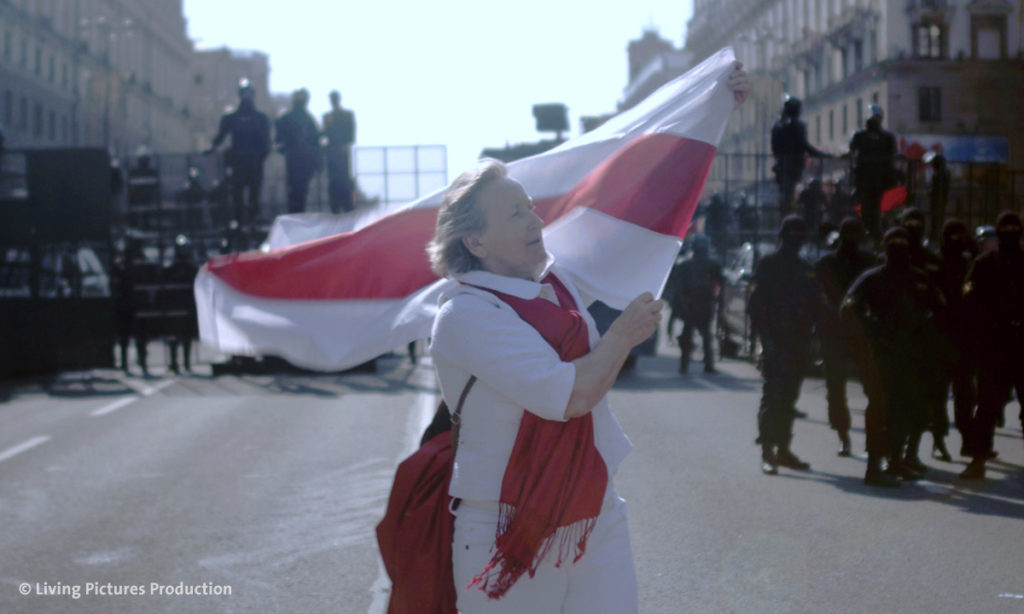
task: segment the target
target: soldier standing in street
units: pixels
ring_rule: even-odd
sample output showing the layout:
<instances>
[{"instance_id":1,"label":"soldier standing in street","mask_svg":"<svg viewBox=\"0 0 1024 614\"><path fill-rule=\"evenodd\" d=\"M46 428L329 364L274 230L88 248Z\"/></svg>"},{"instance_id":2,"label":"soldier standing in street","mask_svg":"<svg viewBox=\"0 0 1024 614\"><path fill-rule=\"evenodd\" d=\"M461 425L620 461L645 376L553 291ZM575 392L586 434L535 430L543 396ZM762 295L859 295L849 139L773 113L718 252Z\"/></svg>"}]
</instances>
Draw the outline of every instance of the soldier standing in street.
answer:
<instances>
[{"instance_id":1,"label":"soldier standing in street","mask_svg":"<svg viewBox=\"0 0 1024 614\"><path fill-rule=\"evenodd\" d=\"M1020 402L1024 404L1024 302L1024 252L1021 247L1022 229L1020 216L1008 210L999 215L996 225L998 249L988 251L977 258L968 272L964 288L964 300L969 319L977 325L980 345L978 381L978 408L969 428L970 436L966 443L973 460L959 476L965 479L984 479L986 461L994 455L993 444L995 426L1014 388ZM1022 406L1022 426L1024 426L1024 406Z\"/></svg>"},{"instance_id":2,"label":"soldier standing in street","mask_svg":"<svg viewBox=\"0 0 1024 614\"><path fill-rule=\"evenodd\" d=\"M937 331L936 351L924 357L928 366L923 384L927 401L926 412L918 416L911 425L904 461L922 473L927 469L919 459L919 446L923 432L928 428L933 436L933 446L942 458L950 457L944 443L949 430L949 421L947 409L948 381L946 375L952 367L952 346L949 336L949 329L945 327ZM901 225L907 231L909 238L911 266L924 273L935 291L942 291L942 259L924 246L926 218L924 212L912 206L905 210L901 217Z\"/></svg>"},{"instance_id":3,"label":"soldier standing in street","mask_svg":"<svg viewBox=\"0 0 1024 614\"><path fill-rule=\"evenodd\" d=\"M238 93L240 101L236 110L221 117L218 133L206 153L213 153L227 137L231 136L231 146L225 157L225 162L231 173L231 192L235 218L241 227L252 225L259 213L260 192L263 178L263 164L270 150L270 123L267 116L256 109L254 104L255 90L247 78L239 82ZM244 196L248 197L246 206Z\"/></svg>"},{"instance_id":4,"label":"soldier standing in street","mask_svg":"<svg viewBox=\"0 0 1024 614\"><path fill-rule=\"evenodd\" d=\"M910 236L903 227L889 229L884 238L885 264L868 270L853 284L843 301L841 317L851 336L869 402L865 414L868 463L864 480L867 485L887 487L899 485L898 479L919 480L923 474L906 461L904 453L912 426L927 414L929 400L925 397L931 372L930 357L935 350L944 311L943 298L922 272L910 265ZM881 462L886 455L889 460L886 472L882 473Z\"/></svg>"},{"instance_id":5,"label":"soldier standing in street","mask_svg":"<svg viewBox=\"0 0 1024 614\"><path fill-rule=\"evenodd\" d=\"M286 160L286 166L288 201L287 205L289 213L301 213L305 211L307 195L310 181L317 171L320 163L319 130L313 117L308 113L309 92L304 88L292 93L292 109L277 119L275 139Z\"/></svg>"},{"instance_id":6,"label":"soldier standing in street","mask_svg":"<svg viewBox=\"0 0 1024 614\"><path fill-rule=\"evenodd\" d=\"M190 241L186 235L178 235L175 240L174 259L164 272L164 279L166 292L164 308L168 317L167 342L170 356L169 369L175 373L179 373L178 350L181 346L182 362L185 371L191 371L191 352L193 340L198 336L197 313L193 288L198 269Z\"/></svg>"},{"instance_id":7,"label":"soldier standing in street","mask_svg":"<svg viewBox=\"0 0 1024 614\"><path fill-rule=\"evenodd\" d=\"M711 332L711 322L715 313L714 306L723 282L721 266L709 257L709 240L704 234L697 234L693 240L693 253L691 258L684 260L673 268L670 277L672 311L680 316L684 324L682 334L677 338L682 352L679 370L683 374L687 373L690 356L693 349L693 335L695 330L700 334L703 344L704 373L709 374L717 373L714 367L713 338Z\"/></svg>"},{"instance_id":8,"label":"soldier standing in street","mask_svg":"<svg viewBox=\"0 0 1024 614\"><path fill-rule=\"evenodd\" d=\"M323 135L326 140L324 148L325 152L328 180L329 203L333 213L348 212L354 208L353 197L354 184L351 174L351 149L355 139L356 129L353 111L341 107L341 95L337 90L330 92L331 111L323 115Z\"/></svg>"},{"instance_id":9,"label":"soldier standing in street","mask_svg":"<svg viewBox=\"0 0 1024 614\"><path fill-rule=\"evenodd\" d=\"M945 382L942 387L944 396L951 382L952 387L954 410L954 422L964 441L969 438L969 426L976 398L974 380L976 369L976 360L968 316L965 311L963 299L963 287L973 256L973 246L966 224L959 219L948 219L943 227L940 253L941 263L941 272L939 285L947 304L948 335L953 348L952 362L944 375ZM941 460L949 462L953 459L945 448L940 449L936 446L932 456L937 455ZM966 452L966 448L962 448L961 453Z\"/></svg>"},{"instance_id":10,"label":"soldier standing in street","mask_svg":"<svg viewBox=\"0 0 1024 614\"><path fill-rule=\"evenodd\" d=\"M835 250L821 257L815 265L816 276L824 292L826 303L818 328L824 362L829 424L836 432L840 441L839 456L851 456L850 430L851 420L846 391L848 364L851 354L847 339L840 323L840 309L843 298L854 281L866 270L878 264L877 257L861 248L866 233L862 222L855 218L847 218L841 223L838 243Z\"/></svg>"},{"instance_id":11,"label":"soldier standing in street","mask_svg":"<svg viewBox=\"0 0 1024 614\"><path fill-rule=\"evenodd\" d=\"M800 257L799 251L806 239L806 225L800 216L792 215L785 218L781 224L779 249L761 259L755 271L749 308L752 324L759 332L763 347L763 391L758 415L759 441L762 447L762 472L775 475L779 465L800 470L809 469L810 465L793 454L790 449L793 422L796 416L795 406L806 371L809 367L811 342L814 326L822 308L822 299L811 265Z\"/></svg>"},{"instance_id":12,"label":"soldier standing in street","mask_svg":"<svg viewBox=\"0 0 1024 614\"><path fill-rule=\"evenodd\" d=\"M800 118L802 104L800 100L794 97L787 97L783 105L780 119L776 121L771 130L771 150L776 162L773 169L779 190L779 217L783 218L792 212L796 184L802 179L805 166L805 155L821 158L830 156L814 147L808 142L806 125Z\"/></svg>"},{"instance_id":13,"label":"soldier standing in street","mask_svg":"<svg viewBox=\"0 0 1024 614\"><path fill-rule=\"evenodd\" d=\"M860 204L862 218L869 234L877 246L881 234L880 221L880 203L884 192L895 185L895 171L894 167L897 150L896 139L892 134L882 129L883 112L880 105L873 104L868 107L868 117L865 128L855 133L849 146L850 154L854 159L854 177L857 200Z\"/></svg>"}]
</instances>

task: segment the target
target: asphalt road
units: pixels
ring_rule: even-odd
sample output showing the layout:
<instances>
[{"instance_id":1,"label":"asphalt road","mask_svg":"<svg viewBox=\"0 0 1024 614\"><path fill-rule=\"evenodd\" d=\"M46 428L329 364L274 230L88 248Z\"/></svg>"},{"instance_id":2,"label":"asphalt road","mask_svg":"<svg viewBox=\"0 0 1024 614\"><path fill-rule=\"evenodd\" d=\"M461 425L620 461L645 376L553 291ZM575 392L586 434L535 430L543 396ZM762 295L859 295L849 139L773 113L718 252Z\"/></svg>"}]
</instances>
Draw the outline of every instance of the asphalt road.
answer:
<instances>
[{"instance_id":1,"label":"asphalt road","mask_svg":"<svg viewBox=\"0 0 1024 614\"><path fill-rule=\"evenodd\" d=\"M0 426L0 612L233 612L384 613L388 583L379 566L373 529L382 514L395 465L411 449L437 402L432 371L400 355L381 360L378 374L230 376L211 377L206 364L193 376L170 377L157 365L154 378L126 377L115 371L70 373L54 379L19 382L1 390ZM761 385L755 370L746 362L726 361L719 376L677 375L671 349L662 347L663 356L642 358L634 375L622 379L611 394L613 407L636 446L615 481L628 502L643 613L806 612L1024 613L1024 447L1014 405L1007 409L1008 426L996 436L1000 456L983 483L957 481L966 458L948 464L930 459L927 479L891 492L863 486L864 457L837 458L835 438L826 424L823 382L807 380L799 405L810 417L797 422L793 449L812 464L812 471L761 475L754 417ZM855 427L862 426L863 395L850 385ZM855 451L863 450L863 431L854 432ZM959 435L952 434L948 447L959 450Z\"/></svg>"}]
</instances>

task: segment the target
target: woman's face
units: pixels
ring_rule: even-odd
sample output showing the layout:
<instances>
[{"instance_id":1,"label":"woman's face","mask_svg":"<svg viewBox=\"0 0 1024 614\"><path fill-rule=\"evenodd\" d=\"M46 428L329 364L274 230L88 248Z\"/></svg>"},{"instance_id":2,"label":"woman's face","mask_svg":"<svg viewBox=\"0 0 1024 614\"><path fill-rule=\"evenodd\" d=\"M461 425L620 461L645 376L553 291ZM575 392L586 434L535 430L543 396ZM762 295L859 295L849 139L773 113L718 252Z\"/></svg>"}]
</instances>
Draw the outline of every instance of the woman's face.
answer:
<instances>
[{"instance_id":1,"label":"woman's face","mask_svg":"<svg viewBox=\"0 0 1024 614\"><path fill-rule=\"evenodd\" d=\"M477 194L477 200L486 220L486 230L463 238L464 245L480 260L483 269L496 274L532 280L540 271L547 259L542 236L543 222L535 212L532 201L518 182L508 177L485 184Z\"/></svg>"}]
</instances>

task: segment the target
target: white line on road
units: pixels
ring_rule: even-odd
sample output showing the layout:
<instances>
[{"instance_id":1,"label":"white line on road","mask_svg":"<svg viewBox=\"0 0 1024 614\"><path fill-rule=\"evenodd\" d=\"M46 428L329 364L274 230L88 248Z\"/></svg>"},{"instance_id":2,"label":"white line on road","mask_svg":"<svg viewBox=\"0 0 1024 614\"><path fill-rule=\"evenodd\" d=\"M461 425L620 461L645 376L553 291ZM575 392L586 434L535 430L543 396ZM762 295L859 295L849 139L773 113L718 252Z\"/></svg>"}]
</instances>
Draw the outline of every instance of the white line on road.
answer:
<instances>
[{"instance_id":1,"label":"white line on road","mask_svg":"<svg viewBox=\"0 0 1024 614\"><path fill-rule=\"evenodd\" d=\"M19 454L49 441L52 438L48 436L38 436L31 439L4 451L0 453L0 462L5 461Z\"/></svg>"},{"instance_id":2,"label":"white line on road","mask_svg":"<svg viewBox=\"0 0 1024 614\"><path fill-rule=\"evenodd\" d=\"M120 399L103 406L89 413L89 415L95 417L106 415L124 407L144 397L149 396L173 384L176 380L167 380L157 384L153 387L147 386L137 389L141 396L134 396Z\"/></svg>"}]
</instances>

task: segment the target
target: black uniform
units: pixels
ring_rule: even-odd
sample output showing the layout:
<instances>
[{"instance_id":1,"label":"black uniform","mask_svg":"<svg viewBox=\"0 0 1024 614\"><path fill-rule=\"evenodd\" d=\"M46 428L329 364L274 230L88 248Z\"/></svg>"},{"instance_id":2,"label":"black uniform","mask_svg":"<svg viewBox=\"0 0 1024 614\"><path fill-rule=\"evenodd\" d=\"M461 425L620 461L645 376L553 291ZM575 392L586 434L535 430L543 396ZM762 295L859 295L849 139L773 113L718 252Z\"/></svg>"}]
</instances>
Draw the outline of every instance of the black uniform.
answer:
<instances>
[{"instance_id":1,"label":"black uniform","mask_svg":"<svg viewBox=\"0 0 1024 614\"><path fill-rule=\"evenodd\" d=\"M861 206L862 217L869 234L877 241L880 236L880 204L883 193L896 184L894 167L897 145L895 137L890 133L882 129L879 120L868 120L868 127L855 133L850 144L850 151L854 158L854 178L857 198Z\"/></svg>"},{"instance_id":2,"label":"black uniform","mask_svg":"<svg viewBox=\"0 0 1024 614\"><path fill-rule=\"evenodd\" d=\"M752 323L760 335L763 348L762 374L764 378L763 391L758 416L759 440L762 446L777 446L780 452L788 452L796 411L795 404L799 396L801 385L810 362L812 336L815 323L821 311L822 301L812 266L799 256L797 249L781 249L764 257L756 267L749 307Z\"/></svg>"},{"instance_id":3,"label":"black uniform","mask_svg":"<svg viewBox=\"0 0 1024 614\"><path fill-rule=\"evenodd\" d=\"M841 314L853 337L862 378L869 401L865 414L865 424L870 474L884 454L890 456L890 472L903 477L913 477L904 470L902 456L910 431L927 420L929 404L925 394L928 389L929 361L935 352L944 305L941 296L922 272L909 266L895 267L888 262L865 273L852 285L844 300Z\"/></svg>"},{"instance_id":4,"label":"black uniform","mask_svg":"<svg viewBox=\"0 0 1024 614\"><path fill-rule=\"evenodd\" d=\"M320 152L319 143L319 131L313 118L304 107L297 107L289 111L277 119L275 140L279 143L286 160L286 169L289 213L300 213L304 211L310 181L318 169Z\"/></svg>"},{"instance_id":5,"label":"black uniform","mask_svg":"<svg viewBox=\"0 0 1024 614\"><path fill-rule=\"evenodd\" d=\"M356 129L354 115L350 110L339 108L323 115L323 134L326 138L325 153L328 178L329 201L332 212L350 211L354 208L353 197L354 187L351 172L350 149L355 140Z\"/></svg>"},{"instance_id":6,"label":"black uniform","mask_svg":"<svg viewBox=\"0 0 1024 614\"><path fill-rule=\"evenodd\" d=\"M1016 239L1005 237L1000 229L1004 215L997 229L1000 241L998 249L988 251L975 260L966 278L964 296L965 306L970 318L977 326L979 341L978 400L977 414L971 422L967 447L975 462L982 465L992 452L995 426L1010 396L1011 390L1015 389L1019 400L1024 398L1024 254L1020 246L1020 220L1016 217Z\"/></svg>"},{"instance_id":7,"label":"black uniform","mask_svg":"<svg viewBox=\"0 0 1024 614\"><path fill-rule=\"evenodd\" d=\"M191 369L191 354L192 342L198 335L197 313L193 287L198 268L191 256L183 252L177 252L173 262L165 269L163 279L163 294L161 304L166 320L166 333L170 357L169 369L178 373L178 346L182 349L182 363L186 371Z\"/></svg>"},{"instance_id":8,"label":"black uniform","mask_svg":"<svg viewBox=\"0 0 1024 614\"><path fill-rule=\"evenodd\" d=\"M974 383L974 376L976 372L976 353L973 347L973 339L970 333L971 324L963 302L963 287L972 259L970 248L973 244L968 237L966 227L960 222L960 241L953 241L950 237L949 223L944 231L940 256L941 262L939 285L947 304L947 336L951 342L953 352L949 370L944 375L943 394L952 385L955 425L964 440L969 439L969 428L976 398Z\"/></svg>"},{"instance_id":9,"label":"black uniform","mask_svg":"<svg viewBox=\"0 0 1024 614\"><path fill-rule=\"evenodd\" d=\"M213 141L212 148L217 148L229 134L231 138L231 146L224 160L231 171L232 202L236 219L244 226L246 222L251 223L259 213L260 192L263 178L263 163L270 150L270 121L265 114L257 110L251 101L243 100L235 111L222 116L218 132ZM247 207L243 205L246 194L248 198Z\"/></svg>"},{"instance_id":10,"label":"black uniform","mask_svg":"<svg viewBox=\"0 0 1024 614\"><path fill-rule=\"evenodd\" d=\"M848 363L851 358L849 343L840 323L840 309L844 296L850 287L864 271L878 264L878 259L872 254L862 249L856 244L846 244L841 241L835 250L821 257L815 265L816 276L824 293L826 304L818 328L824 362L829 421L831 428L841 434L850 432L851 418L847 401L846 386L848 375Z\"/></svg>"},{"instance_id":11,"label":"black uniform","mask_svg":"<svg viewBox=\"0 0 1024 614\"><path fill-rule=\"evenodd\" d=\"M780 194L779 213L780 218L792 213L795 187L802 177L805 167L805 156L809 154L816 157L823 157L827 155L808 143L806 124L797 116L784 113L771 129L771 150L776 162L773 169Z\"/></svg>"},{"instance_id":12,"label":"black uniform","mask_svg":"<svg viewBox=\"0 0 1024 614\"><path fill-rule=\"evenodd\" d=\"M683 320L684 326L678 341L682 350L680 372L686 373L693 346L693 336L695 329L702 337L705 372L714 372L713 338L711 332L711 323L713 318L715 300L723 282L721 266L715 261L708 257L707 249L694 249L694 255L675 266L670 275L669 286L672 290L671 297L672 311Z\"/></svg>"}]
</instances>

